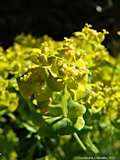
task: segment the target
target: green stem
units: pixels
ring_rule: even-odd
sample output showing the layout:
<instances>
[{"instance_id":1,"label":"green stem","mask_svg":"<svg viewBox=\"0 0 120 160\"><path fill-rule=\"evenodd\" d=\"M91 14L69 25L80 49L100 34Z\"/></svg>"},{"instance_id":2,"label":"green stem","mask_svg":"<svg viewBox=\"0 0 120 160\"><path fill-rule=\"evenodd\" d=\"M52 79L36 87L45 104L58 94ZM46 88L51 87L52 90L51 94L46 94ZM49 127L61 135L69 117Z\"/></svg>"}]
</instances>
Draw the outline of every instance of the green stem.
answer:
<instances>
[{"instance_id":1,"label":"green stem","mask_svg":"<svg viewBox=\"0 0 120 160\"><path fill-rule=\"evenodd\" d=\"M62 98L62 103L61 101L63 109L63 113L64 117L67 117L68 112L67 105L67 98L66 93L67 95L66 91L67 93L67 87L65 85L65 90L64 90Z\"/></svg>"},{"instance_id":2,"label":"green stem","mask_svg":"<svg viewBox=\"0 0 120 160\"><path fill-rule=\"evenodd\" d=\"M85 146L76 132L73 133L75 134L73 134L75 138L78 143L82 148L85 152L87 150L86 146Z\"/></svg>"}]
</instances>

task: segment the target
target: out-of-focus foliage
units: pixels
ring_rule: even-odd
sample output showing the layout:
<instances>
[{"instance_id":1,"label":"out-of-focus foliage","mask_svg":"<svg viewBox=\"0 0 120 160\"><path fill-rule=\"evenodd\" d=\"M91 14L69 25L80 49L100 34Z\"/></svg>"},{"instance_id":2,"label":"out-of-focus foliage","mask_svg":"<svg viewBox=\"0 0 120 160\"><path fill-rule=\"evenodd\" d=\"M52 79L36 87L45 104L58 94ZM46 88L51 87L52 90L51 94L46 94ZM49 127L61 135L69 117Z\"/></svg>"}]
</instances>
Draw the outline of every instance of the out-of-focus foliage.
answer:
<instances>
[{"instance_id":1,"label":"out-of-focus foliage","mask_svg":"<svg viewBox=\"0 0 120 160\"><path fill-rule=\"evenodd\" d=\"M69 38L64 38L64 41L58 42L53 40L49 37L45 36L39 39L36 39L30 35L27 36L23 35L16 37L14 45L5 51L1 47L0 54L0 151L2 160L18 160L16 159L25 160L41 159L56 160L77 160L87 156L94 156L119 157L120 143L120 86L119 82L120 76L120 62L119 53L116 59L110 56L105 47L101 44L105 38L106 30L101 32L91 29L91 25L86 25L81 32L76 32Z\"/></svg>"}]
</instances>

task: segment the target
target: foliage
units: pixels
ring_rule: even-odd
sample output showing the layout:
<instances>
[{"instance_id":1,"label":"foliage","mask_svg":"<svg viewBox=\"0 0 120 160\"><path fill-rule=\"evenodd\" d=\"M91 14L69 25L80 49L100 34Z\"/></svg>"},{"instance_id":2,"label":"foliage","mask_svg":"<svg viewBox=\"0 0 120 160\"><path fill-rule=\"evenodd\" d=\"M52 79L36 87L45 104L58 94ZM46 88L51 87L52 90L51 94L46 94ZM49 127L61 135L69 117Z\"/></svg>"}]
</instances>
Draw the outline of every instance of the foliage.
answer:
<instances>
[{"instance_id":1,"label":"foliage","mask_svg":"<svg viewBox=\"0 0 120 160\"><path fill-rule=\"evenodd\" d=\"M64 38L64 41L55 41L47 36L37 39L28 34L28 36L22 35L16 37L14 45L5 51L1 47L0 52L0 151L2 160L18 160L16 159L25 160L41 159L58 160L68 160L72 159L75 160L85 156L109 156L119 157L120 141L120 126L120 83L119 85L120 74L119 53L116 59L110 56L102 43L105 37L106 31L101 32L91 29L91 25L86 25L81 32L76 32L69 38Z\"/></svg>"}]
</instances>

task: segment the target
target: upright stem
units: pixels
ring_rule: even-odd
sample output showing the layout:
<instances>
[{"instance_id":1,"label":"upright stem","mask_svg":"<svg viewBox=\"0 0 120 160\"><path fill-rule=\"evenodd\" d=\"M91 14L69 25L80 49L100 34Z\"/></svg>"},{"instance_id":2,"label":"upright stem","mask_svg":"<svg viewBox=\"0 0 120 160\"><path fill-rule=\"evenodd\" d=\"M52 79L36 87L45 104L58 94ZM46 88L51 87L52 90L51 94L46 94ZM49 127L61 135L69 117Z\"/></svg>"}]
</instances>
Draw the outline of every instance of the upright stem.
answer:
<instances>
[{"instance_id":1,"label":"upright stem","mask_svg":"<svg viewBox=\"0 0 120 160\"><path fill-rule=\"evenodd\" d=\"M67 87L65 85L65 87L62 98L62 105L64 117L67 117L68 112L67 105Z\"/></svg>"}]
</instances>

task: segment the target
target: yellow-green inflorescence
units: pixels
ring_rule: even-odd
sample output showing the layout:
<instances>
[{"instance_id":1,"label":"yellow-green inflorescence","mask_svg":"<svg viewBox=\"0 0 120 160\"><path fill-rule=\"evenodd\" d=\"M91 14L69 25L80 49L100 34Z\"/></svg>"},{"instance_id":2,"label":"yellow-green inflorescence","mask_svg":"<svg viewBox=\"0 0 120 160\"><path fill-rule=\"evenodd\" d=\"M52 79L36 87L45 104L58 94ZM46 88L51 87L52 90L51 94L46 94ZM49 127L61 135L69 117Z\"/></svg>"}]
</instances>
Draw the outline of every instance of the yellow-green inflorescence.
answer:
<instances>
[{"instance_id":1,"label":"yellow-green inflorescence","mask_svg":"<svg viewBox=\"0 0 120 160\"><path fill-rule=\"evenodd\" d=\"M110 121L116 120L120 109L120 86L119 84L120 74L119 58L115 59L109 55L105 47L101 44L103 41L107 33L104 29L102 33L92 29L90 25L86 25L81 32L76 32L69 38L64 38L64 40L59 42L55 41L47 36L42 37L44 38L36 39L30 35L26 36L25 35L21 35L16 38L13 46L4 51L1 47L0 52L0 107L7 107L9 111L14 111L18 105L18 98L16 92L15 92L9 88L13 88L18 91L19 90L24 98L31 98L32 96L33 103L42 114L43 112L45 119L48 117L62 116L61 122L71 125L77 130L81 130L85 125L85 121L83 117L87 109L92 115L99 112L105 114L109 117ZM12 77L8 79L9 75ZM20 87L18 89L17 83Z\"/></svg>"},{"instance_id":2,"label":"yellow-green inflorescence","mask_svg":"<svg viewBox=\"0 0 120 160\"><path fill-rule=\"evenodd\" d=\"M64 38L64 41L56 42L50 38L46 36L38 43L36 39L36 43L31 42L27 41L30 37L22 37L24 43L18 44L19 48L23 47L25 54L28 55L30 61L29 64L32 64L32 67L28 69L26 73L24 73L22 77L18 78L18 82L20 90L24 97L28 97L33 95L34 99L36 100L37 104L41 111L45 113L45 116L63 116L62 122L64 118L70 120L75 128L79 130L84 127L85 123L83 116L85 114L86 108L90 113L94 113L103 112L107 114L110 119L116 119L119 108L119 87L116 87L119 77L119 66L115 59L109 55L105 47L101 44L103 41L107 33L104 29L102 33L92 29L90 25L86 25L81 32L76 32L69 38ZM114 117L110 117L113 112ZM116 104L114 108L112 103ZM114 102L111 100L114 99Z\"/></svg>"}]
</instances>

